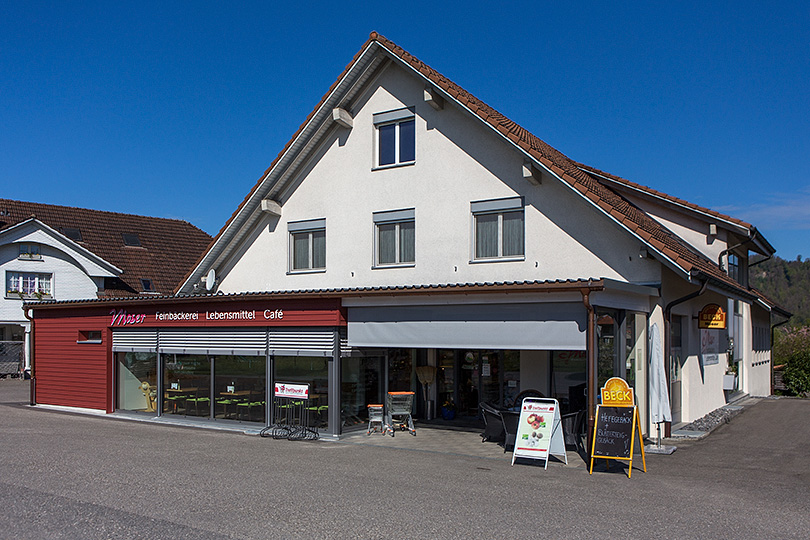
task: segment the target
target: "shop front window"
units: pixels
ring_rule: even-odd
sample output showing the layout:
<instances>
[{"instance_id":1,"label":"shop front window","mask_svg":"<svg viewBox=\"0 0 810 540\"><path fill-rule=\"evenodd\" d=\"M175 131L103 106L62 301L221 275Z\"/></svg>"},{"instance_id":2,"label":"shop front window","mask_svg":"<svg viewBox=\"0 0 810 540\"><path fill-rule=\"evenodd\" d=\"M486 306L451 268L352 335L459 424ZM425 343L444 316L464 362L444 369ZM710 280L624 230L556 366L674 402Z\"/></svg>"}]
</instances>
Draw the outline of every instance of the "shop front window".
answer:
<instances>
[{"instance_id":1,"label":"shop front window","mask_svg":"<svg viewBox=\"0 0 810 540\"><path fill-rule=\"evenodd\" d=\"M520 351L503 351L503 406L510 408L515 406L515 400L520 390Z\"/></svg>"},{"instance_id":2,"label":"shop front window","mask_svg":"<svg viewBox=\"0 0 810 540\"><path fill-rule=\"evenodd\" d=\"M163 410L164 414L181 414L185 416L208 417L210 412L210 399L211 365L209 357L205 355L164 354L164 401Z\"/></svg>"},{"instance_id":3,"label":"shop front window","mask_svg":"<svg viewBox=\"0 0 810 540\"><path fill-rule=\"evenodd\" d=\"M329 389L328 391L329 361L328 357L276 356L274 361L275 371L275 381L279 382L309 385L309 399L305 405L308 417L308 427L317 427L329 430L328 419Z\"/></svg>"},{"instance_id":4,"label":"shop front window","mask_svg":"<svg viewBox=\"0 0 810 540\"><path fill-rule=\"evenodd\" d=\"M478 417L480 403L484 402L495 407L513 407L516 396L520 391L520 351L510 350L437 350L437 395L439 411L446 415L446 411L441 411L441 407L448 406L452 411L452 417Z\"/></svg>"},{"instance_id":5,"label":"shop front window","mask_svg":"<svg viewBox=\"0 0 810 540\"><path fill-rule=\"evenodd\" d=\"M480 354L480 392L479 401L497 404L501 404L500 365L500 353L497 351L482 351Z\"/></svg>"},{"instance_id":6,"label":"shop front window","mask_svg":"<svg viewBox=\"0 0 810 540\"><path fill-rule=\"evenodd\" d=\"M552 396L559 401L562 413L576 412L586 408L586 375L587 351L552 351Z\"/></svg>"},{"instance_id":7,"label":"shop front window","mask_svg":"<svg viewBox=\"0 0 810 540\"><path fill-rule=\"evenodd\" d=\"M240 356L228 355L214 357L214 418L231 419L243 421L264 423L266 412L266 358L262 356Z\"/></svg>"},{"instance_id":8,"label":"shop front window","mask_svg":"<svg viewBox=\"0 0 810 540\"><path fill-rule=\"evenodd\" d=\"M341 416L342 428L349 428L361 425L366 428L368 421L368 404L384 405L383 386L384 379L383 368L384 357L378 356L358 357L343 358L341 362Z\"/></svg>"},{"instance_id":9,"label":"shop front window","mask_svg":"<svg viewBox=\"0 0 810 540\"><path fill-rule=\"evenodd\" d=\"M116 409L130 411L139 411L153 413L157 413L157 357L156 353L136 352L120 352L116 354L117 378Z\"/></svg>"}]
</instances>

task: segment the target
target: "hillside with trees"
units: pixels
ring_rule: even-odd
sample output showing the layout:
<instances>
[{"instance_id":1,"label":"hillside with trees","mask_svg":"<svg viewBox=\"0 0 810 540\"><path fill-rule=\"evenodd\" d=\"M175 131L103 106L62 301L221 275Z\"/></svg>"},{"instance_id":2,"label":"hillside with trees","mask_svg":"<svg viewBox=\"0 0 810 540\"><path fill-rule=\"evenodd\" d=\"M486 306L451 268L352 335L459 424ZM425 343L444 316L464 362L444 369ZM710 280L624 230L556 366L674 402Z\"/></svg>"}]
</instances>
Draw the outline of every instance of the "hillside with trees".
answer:
<instances>
[{"instance_id":1,"label":"hillside with trees","mask_svg":"<svg viewBox=\"0 0 810 540\"><path fill-rule=\"evenodd\" d=\"M750 267L749 272L749 283L768 297L793 314L789 326L810 326L810 260L803 260L800 255L795 261L789 261L776 257Z\"/></svg>"}]
</instances>

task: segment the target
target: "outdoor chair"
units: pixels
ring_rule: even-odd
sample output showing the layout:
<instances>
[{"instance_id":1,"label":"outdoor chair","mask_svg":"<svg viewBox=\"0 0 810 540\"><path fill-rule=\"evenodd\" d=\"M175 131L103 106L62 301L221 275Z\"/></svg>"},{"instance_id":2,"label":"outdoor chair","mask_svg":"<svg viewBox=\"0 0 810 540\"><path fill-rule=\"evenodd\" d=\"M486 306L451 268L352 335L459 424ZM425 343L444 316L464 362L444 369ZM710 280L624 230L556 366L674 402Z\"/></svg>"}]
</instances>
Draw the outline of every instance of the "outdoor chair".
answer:
<instances>
[{"instance_id":1,"label":"outdoor chair","mask_svg":"<svg viewBox=\"0 0 810 540\"><path fill-rule=\"evenodd\" d=\"M582 428L585 416L585 410L580 410L580 411L563 415L562 414L561 421L564 436L564 440L566 447L571 447L578 452L582 446Z\"/></svg>"},{"instance_id":2,"label":"outdoor chair","mask_svg":"<svg viewBox=\"0 0 810 540\"><path fill-rule=\"evenodd\" d=\"M489 404L483 402L479 404L485 427L484 432L481 434L482 442L494 442L498 443L503 442L505 438L504 433L503 421L502 421L499 410Z\"/></svg>"},{"instance_id":3,"label":"outdoor chair","mask_svg":"<svg viewBox=\"0 0 810 540\"><path fill-rule=\"evenodd\" d=\"M510 447L514 449L516 439L520 415L520 412L508 411L500 411L500 414L502 421L504 433L504 452L508 451Z\"/></svg>"},{"instance_id":4,"label":"outdoor chair","mask_svg":"<svg viewBox=\"0 0 810 540\"><path fill-rule=\"evenodd\" d=\"M533 389L528 389L520 392L516 397L514 403L515 407L520 407L524 398L545 398L546 396L541 392L537 390Z\"/></svg>"}]
</instances>

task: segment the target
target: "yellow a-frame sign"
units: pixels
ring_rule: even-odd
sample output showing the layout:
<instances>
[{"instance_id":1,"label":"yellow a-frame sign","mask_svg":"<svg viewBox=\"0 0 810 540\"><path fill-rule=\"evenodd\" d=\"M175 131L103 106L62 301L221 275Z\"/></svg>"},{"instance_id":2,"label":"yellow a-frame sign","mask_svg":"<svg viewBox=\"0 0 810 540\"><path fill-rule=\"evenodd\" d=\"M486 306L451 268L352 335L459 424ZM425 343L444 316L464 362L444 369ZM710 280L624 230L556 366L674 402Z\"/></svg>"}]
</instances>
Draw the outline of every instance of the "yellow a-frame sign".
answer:
<instances>
[{"instance_id":1,"label":"yellow a-frame sign","mask_svg":"<svg viewBox=\"0 0 810 540\"><path fill-rule=\"evenodd\" d=\"M622 378L614 377L607 381L601 391L602 403L597 406L596 418L592 440L589 474L593 472L594 460L598 458L609 460L629 461L628 478L631 478L634 443L637 433L639 439L644 473L646 470L646 460L644 448L641 438L641 426L637 408L634 399L633 390Z\"/></svg>"}]
</instances>

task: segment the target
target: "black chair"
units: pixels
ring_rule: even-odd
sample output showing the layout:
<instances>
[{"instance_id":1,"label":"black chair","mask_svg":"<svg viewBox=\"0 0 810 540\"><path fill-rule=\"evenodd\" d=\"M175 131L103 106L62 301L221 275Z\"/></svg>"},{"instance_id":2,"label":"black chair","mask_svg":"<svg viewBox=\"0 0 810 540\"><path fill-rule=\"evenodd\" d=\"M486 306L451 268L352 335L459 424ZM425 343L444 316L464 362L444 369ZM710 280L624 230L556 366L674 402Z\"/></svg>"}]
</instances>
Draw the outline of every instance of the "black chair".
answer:
<instances>
[{"instance_id":1,"label":"black chair","mask_svg":"<svg viewBox=\"0 0 810 540\"><path fill-rule=\"evenodd\" d=\"M499 413L502 421L505 439L504 440L504 452L508 451L510 447L514 449L516 439L520 415L520 412L508 411L500 411Z\"/></svg>"},{"instance_id":2,"label":"black chair","mask_svg":"<svg viewBox=\"0 0 810 540\"><path fill-rule=\"evenodd\" d=\"M485 425L484 432L481 434L482 442L503 442L505 438L503 426L503 422L500 415L500 411L491 405L482 402L479 406Z\"/></svg>"},{"instance_id":3,"label":"black chair","mask_svg":"<svg viewBox=\"0 0 810 540\"><path fill-rule=\"evenodd\" d=\"M578 452L579 452L583 445L582 442L582 429L586 410L580 410L580 411L563 415L561 421L565 443L566 447L571 447Z\"/></svg>"},{"instance_id":4,"label":"black chair","mask_svg":"<svg viewBox=\"0 0 810 540\"><path fill-rule=\"evenodd\" d=\"M514 405L516 407L520 407L523 399L528 397L535 398L545 398L546 396L538 390L532 389L528 389L522 391L516 396Z\"/></svg>"}]
</instances>

